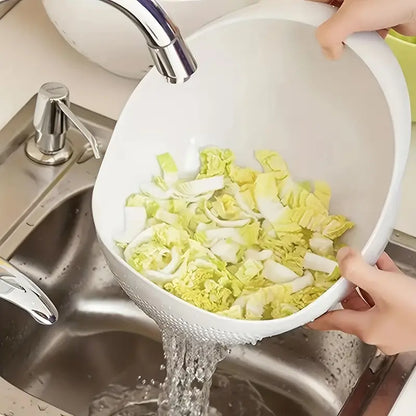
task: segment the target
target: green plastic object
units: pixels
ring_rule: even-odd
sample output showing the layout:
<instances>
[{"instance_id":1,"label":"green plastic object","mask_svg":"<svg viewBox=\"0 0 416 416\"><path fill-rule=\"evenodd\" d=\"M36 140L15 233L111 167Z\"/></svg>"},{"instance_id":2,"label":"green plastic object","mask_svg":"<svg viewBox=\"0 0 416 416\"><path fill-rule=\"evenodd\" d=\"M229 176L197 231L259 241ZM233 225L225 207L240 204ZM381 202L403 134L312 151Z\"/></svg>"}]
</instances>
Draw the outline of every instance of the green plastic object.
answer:
<instances>
[{"instance_id":1,"label":"green plastic object","mask_svg":"<svg viewBox=\"0 0 416 416\"><path fill-rule=\"evenodd\" d=\"M416 36L408 37L391 30L385 40L392 50L401 66L406 80L409 92L412 115L412 121L416 123Z\"/></svg>"}]
</instances>

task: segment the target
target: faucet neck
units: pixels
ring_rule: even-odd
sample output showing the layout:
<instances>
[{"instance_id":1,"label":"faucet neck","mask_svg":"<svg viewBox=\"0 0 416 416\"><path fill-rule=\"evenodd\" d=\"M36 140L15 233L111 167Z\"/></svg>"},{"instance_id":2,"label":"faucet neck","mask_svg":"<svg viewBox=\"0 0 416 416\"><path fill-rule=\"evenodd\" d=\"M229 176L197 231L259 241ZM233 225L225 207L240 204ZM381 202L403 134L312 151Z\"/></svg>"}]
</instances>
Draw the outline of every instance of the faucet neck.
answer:
<instances>
[{"instance_id":1,"label":"faucet neck","mask_svg":"<svg viewBox=\"0 0 416 416\"><path fill-rule=\"evenodd\" d=\"M138 28L144 36L147 42L150 53L157 69L171 84L186 82L196 70L197 66L193 57L182 37L179 30L156 0L99 0L114 7L128 17Z\"/></svg>"},{"instance_id":2,"label":"faucet neck","mask_svg":"<svg viewBox=\"0 0 416 416\"><path fill-rule=\"evenodd\" d=\"M149 47L156 48L166 47L176 39L181 37L179 30L173 23L164 10L155 0L99 0L112 6L117 9L129 18L139 29L145 37Z\"/></svg>"}]
</instances>

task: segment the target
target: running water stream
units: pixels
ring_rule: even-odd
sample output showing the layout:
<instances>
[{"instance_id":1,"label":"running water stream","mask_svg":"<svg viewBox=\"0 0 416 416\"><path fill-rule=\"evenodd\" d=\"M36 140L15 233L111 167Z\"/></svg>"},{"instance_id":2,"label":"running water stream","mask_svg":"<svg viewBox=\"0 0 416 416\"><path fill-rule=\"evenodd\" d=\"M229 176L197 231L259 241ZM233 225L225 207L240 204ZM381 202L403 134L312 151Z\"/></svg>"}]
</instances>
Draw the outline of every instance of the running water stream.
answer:
<instances>
[{"instance_id":1,"label":"running water stream","mask_svg":"<svg viewBox=\"0 0 416 416\"><path fill-rule=\"evenodd\" d=\"M229 349L219 344L202 341L186 337L182 334L175 334L166 328L162 333L163 346L165 354L166 364L163 368L167 371L164 382L160 384L153 380L149 382L142 380L134 388L112 385L107 390L96 397L90 407L90 416L276 416L265 404L260 394L249 381L240 378L219 373L214 374L218 363L227 356Z\"/></svg>"},{"instance_id":2,"label":"running water stream","mask_svg":"<svg viewBox=\"0 0 416 416\"><path fill-rule=\"evenodd\" d=\"M213 375L219 362L225 358L229 349L216 343L202 342L173 333L168 330L162 331L163 347L165 352L166 364L166 377L162 387L159 404L158 416L204 416L208 415L210 389Z\"/></svg>"}]
</instances>

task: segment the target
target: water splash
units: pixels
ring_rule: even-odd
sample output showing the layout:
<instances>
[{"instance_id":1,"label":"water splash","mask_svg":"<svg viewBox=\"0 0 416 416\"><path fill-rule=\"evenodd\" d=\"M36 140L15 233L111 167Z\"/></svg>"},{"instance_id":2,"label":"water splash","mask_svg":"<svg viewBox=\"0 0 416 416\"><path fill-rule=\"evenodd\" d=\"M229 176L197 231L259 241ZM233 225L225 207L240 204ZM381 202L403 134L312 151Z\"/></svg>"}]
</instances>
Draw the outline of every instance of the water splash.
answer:
<instances>
[{"instance_id":1,"label":"water splash","mask_svg":"<svg viewBox=\"0 0 416 416\"><path fill-rule=\"evenodd\" d=\"M266 405L261 395L250 382L235 376L226 375L219 372L215 373L218 363L227 356L230 349L219 344L203 342L166 330L162 330L162 337L166 363L160 368L166 370L166 376L163 383L159 383L153 379L149 382L139 377L134 389L112 384L107 390L96 397L90 407L89 416L276 416Z\"/></svg>"},{"instance_id":2,"label":"water splash","mask_svg":"<svg viewBox=\"0 0 416 416\"><path fill-rule=\"evenodd\" d=\"M214 374L212 381L210 402L212 407L208 407L208 416L276 416L267 406L259 393L249 381L236 377L218 372ZM89 416L158 416L158 398L161 391L160 386L142 385L142 379L138 385L133 388L129 388L117 385L112 385L108 387L106 391L97 396L91 404L90 409ZM181 416L189 414L187 409L182 409L176 416Z\"/></svg>"},{"instance_id":3,"label":"water splash","mask_svg":"<svg viewBox=\"0 0 416 416\"><path fill-rule=\"evenodd\" d=\"M184 336L175 334L167 329L162 332L163 345L166 361L166 378L162 386L161 394L159 400L159 407L158 416L207 416L209 408L209 395L213 375L219 362L225 358L228 352L228 348L216 343L201 342Z\"/></svg>"}]
</instances>

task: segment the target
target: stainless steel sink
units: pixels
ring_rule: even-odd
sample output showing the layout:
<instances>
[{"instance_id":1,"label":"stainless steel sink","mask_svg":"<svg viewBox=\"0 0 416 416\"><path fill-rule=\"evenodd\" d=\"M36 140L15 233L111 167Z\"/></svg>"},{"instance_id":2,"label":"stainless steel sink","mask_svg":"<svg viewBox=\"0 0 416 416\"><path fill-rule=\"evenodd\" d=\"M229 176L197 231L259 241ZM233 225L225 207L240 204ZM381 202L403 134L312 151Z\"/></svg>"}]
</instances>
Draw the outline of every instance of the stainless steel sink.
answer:
<instances>
[{"instance_id":1,"label":"stainless steel sink","mask_svg":"<svg viewBox=\"0 0 416 416\"><path fill-rule=\"evenodd\" d=\"M0 195L7 193L15 207L0 222L0 254L39 285L54 302L60 313L60 321L51 327L42 327L33 322L27 314L11 304L0 301L0 377L20 390L21 395L32 395L35 404L45 402L56 407L56 416L64 412L79 416L87 416L92 398L106 389L110 383L133 387L139 378L163 380L163 373L160 369L163 357L158 328L122 292L108 268L97 244L91 214L91 190L99 167L74 130L69 133L75 150L71 160L59 168L36 165L24 156L23 143L31 134L31 125L34 103L33 98L0 134L0 171L23 175L35 176L36 189L26 190L23 182L20 188L10 186L13 180L0 182ZM272 411L281 416L380 416L387 415L415 363L414 354L391 357L377 356L375 348L366 345L354 337L335 332L319 333L302 328L278 337L267 339L257 345L236 348L221 365L221 371L248 379L255 385ZM388 249L406 271L416 275L415 243L413 238L396 232ZM74 105L74 111L106 147L115 122ZM11 225L6 230L5 223L8 217Z\"/></svg>"},{"instance_id":2,"label":"stainless steel sink","mask_svg":"<svg viewBox=\"0 0 416 416\"><path fill-rule=\"evenodd\" d=\"M8 13L20 0L10 0L6 1L4 0L0 0L0 19Z\"/></svg>"}]
</instances>

